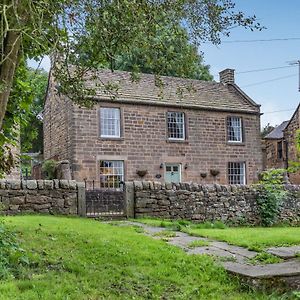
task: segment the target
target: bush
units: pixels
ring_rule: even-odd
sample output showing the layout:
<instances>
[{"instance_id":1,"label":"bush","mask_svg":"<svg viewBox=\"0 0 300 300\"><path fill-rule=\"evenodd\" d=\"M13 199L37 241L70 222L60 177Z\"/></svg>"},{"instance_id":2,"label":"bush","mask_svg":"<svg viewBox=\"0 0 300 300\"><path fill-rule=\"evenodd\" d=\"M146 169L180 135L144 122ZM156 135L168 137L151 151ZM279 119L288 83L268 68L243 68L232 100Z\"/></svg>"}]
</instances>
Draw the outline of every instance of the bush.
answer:
<instances>
[{"instance_id":1,"label":"bush","mask_svg":"<svg viewBox=\"0 0 300 300\"><path fill-rule=\"evenodd\" d=\"M53 160L47 160L45 161L44 161L42 166L42 170L45 175L45 178L51 180L56 178L56 172L57 162Z\"/></svg>"},{"instance_id":2,"label":"bush","mask_svg":"<svg viewBox=\"0 0 300 300\"><path fill-rule=\"evenodd\" d=\"M276 169L272 170L269 170L262 173L261 176L259 195L257 199L257 202L261 219L261 226L272 226L277 220L280 208L281 203L286 194L283 183L284 183L284 175L286 171L283 169Z\"/></svg>"}]
</instances>

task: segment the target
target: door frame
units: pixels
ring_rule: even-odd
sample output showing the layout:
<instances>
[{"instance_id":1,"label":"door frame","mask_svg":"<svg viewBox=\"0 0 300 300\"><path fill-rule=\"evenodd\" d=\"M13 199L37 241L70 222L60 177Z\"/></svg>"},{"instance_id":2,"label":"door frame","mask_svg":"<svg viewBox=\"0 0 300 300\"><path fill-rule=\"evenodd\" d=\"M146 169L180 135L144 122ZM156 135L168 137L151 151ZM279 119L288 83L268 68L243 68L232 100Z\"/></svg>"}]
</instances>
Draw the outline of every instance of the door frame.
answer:
<instances>
[{"instance_id":1,"label":"door frame","mask_svg":"<svg viewBox=\"0 0 300 300\"><path fill-rule=\"evenodd\" d=\"M166 172L166 167L171 165L172 166L178 166L179 178L179 182L182 182L182 165L181 163L171 162L165 162L164 165L164 179L166 182L166 176L167 170Z\"/></svg>"}]
</instances>

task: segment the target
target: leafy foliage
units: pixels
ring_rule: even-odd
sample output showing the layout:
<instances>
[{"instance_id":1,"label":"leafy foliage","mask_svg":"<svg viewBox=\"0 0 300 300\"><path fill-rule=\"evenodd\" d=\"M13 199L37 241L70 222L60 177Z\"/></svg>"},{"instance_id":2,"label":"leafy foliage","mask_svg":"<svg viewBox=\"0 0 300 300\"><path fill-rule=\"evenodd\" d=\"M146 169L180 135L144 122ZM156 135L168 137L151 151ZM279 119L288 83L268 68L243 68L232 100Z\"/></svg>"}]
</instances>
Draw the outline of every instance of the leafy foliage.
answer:
<instances>
[{"instance_id":1,"label":"leafy foliage","mask_svg":"<svg viewBox=\"0 0 300 300\"><path fill-rule=\"evenodd\" d=\"M279 212L280 206L282 200L286 194L283 183L284 183L284 175L287 171L283 169L274 169L266 171L261 174L261 180L260 182L261 186L259 190L259 195L256 200L258 205L261 219L262 226L269 226L273 225L276 221Z\"/></svg>"},{"instance_id":2,"label":"leafy foliage","mask_svg":"<svg viewBox=\"0 0 300 300\"><path fill-rule=\"evenodd\" d=\"M137 45L122 53L109 63L106 65L109 67L120 70L129 71L135 73L139 72L162 75L204 80L212 80L212 77L209 72L209 67L203 64L202 56L198 52L197 47L189 42L188 34L185 28L178 24L177 26L171 26L166 21L162 20L157 27L157 31L155 35L147 39L143 36L137 41Z\"/></svg>"},{"instance_id":3,"label":"leafy foliage","mask_svg":"<svg viewBox=\"0 0 300 300\"><path fill-rule=\"evenodd\" d=\"M21 127L20 137L21 143L21 152L43 152L43 126L41 112L42 114L45 95L48 79L48 74L46 71L39 69L35 70L27 67L27 71L28 75L26 79L30 89L32 96L31 100L28 104L25 114L25 122L22 122Z\"/></svg>"},{"instance_id":4,"label":"leafy foliage","mask_svg":"<svg viewBox=\"0 0 300 300\"><path fill-rule=\"evenodd\" d=\"M267 252L263 251L262 252L257 254L257 255L252 258L249 259L248 262L255 265L258 264L270 264L279 263L283 261L284 260L280 258Z\"/></svg>"},{"instance_id":5,"label":"leafy foliage","mask_svg":"<svg viewBox=\"0 0 300 300\"><path fill-rule=\"evenodd\" d=\"M261 132L261 137L263 138L267 135L273 130L274 130L275 127L271 125L270 124L269 122L268 124L264 126Z\"/></svg>"},{"instance_id":6,"label":"leafy foliage","mask_svg":"<svg viewBox=\"0 0 300 300\"><path fill-rule=\"evenodd\" d=\"M38 115L42 110L45 91L48 77L46 72L41 70L35 70L28 68L25 62L22 60L17 68L9 103L8 101L7 109L0 136L0 146L3 145L0 149L0 178L3 172L8 173L17 163L20 155L13 157L12 152L12 148L14 147L18 148L21 141L21 150L25 152L32 150L33 151L42 151L42 123L40 119L38 119Z\"/></svg>"},{"instance_id":7,"label":"leafy foliage","mask_svg":"<svg viewBox=\"0 0 300 300\"><path fill-rule=\"evenodd\" d=\"M42 170L45 174L46 179L52 180L50 179L55 179L56 175L56 170L57 162L53 160L45 160L42 166Z\"/></svg>"}]
</instances>

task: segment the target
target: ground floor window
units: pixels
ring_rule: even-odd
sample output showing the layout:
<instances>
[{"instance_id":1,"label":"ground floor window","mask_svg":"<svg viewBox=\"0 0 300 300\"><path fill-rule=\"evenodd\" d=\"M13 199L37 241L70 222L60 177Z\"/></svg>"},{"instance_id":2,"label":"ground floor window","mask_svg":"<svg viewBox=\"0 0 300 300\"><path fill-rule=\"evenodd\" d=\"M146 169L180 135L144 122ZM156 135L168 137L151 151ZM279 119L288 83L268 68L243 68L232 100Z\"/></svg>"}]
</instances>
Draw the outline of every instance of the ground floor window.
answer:
<instances>
[{"instance_id":1,"label":"ground floor window","mask_svg":"<svg viewBox=\"0 0 300 300\"><path fill-rule=\"evenodd\" d=\"M228 174L229 184L246 184L246 177L245 162L229 162L228 165Z\"/></svg>"},{"instance_id":2,"label":"ground floor window","mask_svg":"<svg viewBox=\"0 0 300 300\"><path fill-rule=\"evenodd\" d=\"M120 183L124 182L124 162L115 160L116 161L111 161L101 160L100 163L100 187L103 188L115 188L113 189L120 188Z\"/></svg>"}]
</instances>

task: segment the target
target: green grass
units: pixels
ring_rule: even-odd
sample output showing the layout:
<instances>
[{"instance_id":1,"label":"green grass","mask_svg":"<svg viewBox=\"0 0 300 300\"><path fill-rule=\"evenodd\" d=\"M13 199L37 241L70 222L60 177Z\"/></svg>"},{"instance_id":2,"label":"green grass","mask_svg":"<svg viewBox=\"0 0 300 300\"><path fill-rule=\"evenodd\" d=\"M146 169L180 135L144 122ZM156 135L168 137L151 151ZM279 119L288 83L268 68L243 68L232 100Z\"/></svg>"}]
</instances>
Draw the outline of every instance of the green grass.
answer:
<instances>
[{"instance_id":1,"label":"green grass","mask_svg":"<svg viewBox=\"0 0 300 300\"><path fill-rule=\"evenodd\" d=\"M170 229L179 230L194 236L204 237L227 242L231 244L240 246L257 251L261 251L265 248L275 246L279 246L300 245L300 227L228 227L221 222L208 222L195 224L187 221L177 221L153 219L137 219L134 221L154 226L166 227ZM181 227L178 229L175 227Z\"/></svg>"},{"instance_id":2,"label":"green grass","mask_svg":"<svg viewBox=\"0 0 300 300\"><path fill-rule=\"evenodd\" d=\"M211 257L205 256L187 255L180 249L136 232L133 226L114 226L87 219L55 217L51 216L19 216L17 217L5 217L5 224L17 231L23 248L27 251L31 264L21 269L19 277L0 281L0 299L36 300L35 299L68 300L77 299L81 300L114 299L281 299L274 296L269 298L266 294L251 291L241 287L236 279L230 278L222 268L215 265Z\"/></svg>"},{"instance_id":3,"label":"green grass","mask_svg":"<svg viewBox=\"0 0 300 300\"><path fill-rule=\"evenodd\" d=\"M192 235L210 238L228 242L228 243L240 246L245 247L252 250L260 251L265 248L275 246L279 246L296 245L300 244L300 227L273 227L269 228L255 227L242 227L240 228L210 229L185 228L184 231Z\"/></svg>"},{"instance_id":4,"label":"green grass","mask_svg":"<svg viewBox=\"0 0 300 300\"><path fill-rule=\"evenodd\" d=\"M207 241L201 240L197 240L190 242L188 245L189 248L203 247L208 246L211 244Z\"/></svg>"},{"instance_id":5,"label":"green grass","mask_svg":"<svg viewBox=\"0 0 300 300\"><path fill-rule=\"evenodd\" d=\"M157 236L161 237L164 241L168 241L174 237L176 237L176 233L173 231L165 230L161 230L163 231L157 232L152 236Z\"/></svg>"},{"instance_id":6,"label":"green grass","mask_svg":"<svg viewBox=\"0 0 300 300\"><path fill-rule=\"evenodd\" d=\"M249 263L256 265L257 264L271 264L283 262L283 259L280 258L276 256L269 253L263 251L263 252L258 253L255 257L248 259Z\"/></svg>"}]
</instances>

